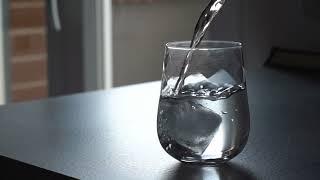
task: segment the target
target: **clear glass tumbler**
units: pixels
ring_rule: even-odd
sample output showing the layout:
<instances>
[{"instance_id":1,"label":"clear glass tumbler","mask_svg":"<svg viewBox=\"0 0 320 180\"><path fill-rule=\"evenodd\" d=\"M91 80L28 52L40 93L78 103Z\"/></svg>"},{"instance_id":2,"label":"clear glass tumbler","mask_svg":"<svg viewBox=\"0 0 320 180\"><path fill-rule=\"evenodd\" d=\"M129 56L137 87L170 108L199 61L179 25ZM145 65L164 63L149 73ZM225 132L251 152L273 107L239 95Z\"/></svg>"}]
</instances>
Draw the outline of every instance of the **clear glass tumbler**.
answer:
<instances>
[{"instance_id":1,"label":"clear glass tumbler","mask_svg":"<svg viewBox=\"0 0 320 180\"><path fill-rule=\"evenodd\" d=\"M162 78L161 94L158 111L157 126L158 136L161 144L165 151L177 160L184 162L210 164L217 164L225 162L231 159L241 152L247 142L250 126L250 120L242 54L242 48L241 43L235 42L213 41L203 41L199 47L195 49L189 49L190 42L174 42L166 44L165 55ZM176 91L176 85L187 55L192 50L192 58L184 79L178 91Z\"/></svg>"}]
</instances>

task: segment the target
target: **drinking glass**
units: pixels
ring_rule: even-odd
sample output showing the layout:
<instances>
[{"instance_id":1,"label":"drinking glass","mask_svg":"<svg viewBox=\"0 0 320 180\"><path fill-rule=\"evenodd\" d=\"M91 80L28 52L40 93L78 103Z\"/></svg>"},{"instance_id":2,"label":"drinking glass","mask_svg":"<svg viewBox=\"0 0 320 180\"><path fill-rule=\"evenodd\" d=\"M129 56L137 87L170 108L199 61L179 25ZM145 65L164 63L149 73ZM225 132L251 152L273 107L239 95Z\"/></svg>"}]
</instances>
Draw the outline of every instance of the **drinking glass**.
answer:
<instances>
[{"instance_id":1,"label":"drinking glass","mask_svg":"<svg viewBox=\"0 0 320 180\"><path fill-rule=\"evenodd\" d=\"M163 149L170 155L181 162L208 164L217 164L225 162L231 159L241 152L245 145L249 135L250 121L243 60L241 43L236 42L218 41L203 41L198 48L189 49L190 41L184 42L175 42L167 43L165 49L165 58L163 63L163 67L161 93L158 110L157 127L158 136ZM191 60L180 87L176 87L182 69L185 65L185 60L188 53L192 55Z\"/></svg>"}]
</instances>

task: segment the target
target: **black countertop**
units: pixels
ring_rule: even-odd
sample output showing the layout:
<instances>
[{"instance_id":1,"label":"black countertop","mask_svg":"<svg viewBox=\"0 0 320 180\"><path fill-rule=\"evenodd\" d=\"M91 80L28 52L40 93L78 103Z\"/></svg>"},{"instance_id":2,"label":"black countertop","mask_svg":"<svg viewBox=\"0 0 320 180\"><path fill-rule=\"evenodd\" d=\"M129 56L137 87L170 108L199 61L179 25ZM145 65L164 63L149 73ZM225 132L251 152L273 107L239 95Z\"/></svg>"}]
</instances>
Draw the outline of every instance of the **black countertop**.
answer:
<instances>
[{"instance_id":1,"label":"black countertop","mask_svg":"<svg viewBox=\"0 0 320 180\"><path fill-rule=\"evenodd\" d=\"M10 158L22 162L21 167L30 164L32 168L38 167L65 175L80 179L147 179L172 180L201 179L205 180L210 179L224 180L229 179L320 179L320 129L320 119L319 115L320 107L320 79L272 70L265 69L259 72L249 73L248 80L248 90L251 115L251 131L248 143L243 152L224 166L216 167L189 165L183 164L170 157L161 147L157 139L156 126L157 107L160 89L160 83L158 82L129 86L108 91L100 91L25 103L7 105L0 107L0 154L5 160L0 160L1 167L5 167ZM20 172L22 176L31 171ZM37 176L37 172L32 175Z\"/></svg>"}]
</instances>

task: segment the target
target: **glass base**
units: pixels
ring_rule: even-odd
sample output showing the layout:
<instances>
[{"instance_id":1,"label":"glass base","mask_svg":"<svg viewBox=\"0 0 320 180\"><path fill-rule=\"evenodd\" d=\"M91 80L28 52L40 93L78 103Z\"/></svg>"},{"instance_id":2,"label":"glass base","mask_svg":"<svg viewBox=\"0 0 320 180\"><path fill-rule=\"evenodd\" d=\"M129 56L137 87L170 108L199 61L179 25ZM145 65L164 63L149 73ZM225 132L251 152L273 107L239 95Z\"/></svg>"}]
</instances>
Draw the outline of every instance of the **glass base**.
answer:
<instances>
[{"instance_id":1,"label":"glass base","mask_svg":"<svg viewBox=\"0 0 320 180\"><path fill-rule=\"evenodd\" d=\"M191 157L184 157L179 160L180 161L184 163L193 164L201 165L218 166L223 164L227 162L232 159L232 157L228 157L213 159L206 159Z\"/></svg>"}]
</instances>

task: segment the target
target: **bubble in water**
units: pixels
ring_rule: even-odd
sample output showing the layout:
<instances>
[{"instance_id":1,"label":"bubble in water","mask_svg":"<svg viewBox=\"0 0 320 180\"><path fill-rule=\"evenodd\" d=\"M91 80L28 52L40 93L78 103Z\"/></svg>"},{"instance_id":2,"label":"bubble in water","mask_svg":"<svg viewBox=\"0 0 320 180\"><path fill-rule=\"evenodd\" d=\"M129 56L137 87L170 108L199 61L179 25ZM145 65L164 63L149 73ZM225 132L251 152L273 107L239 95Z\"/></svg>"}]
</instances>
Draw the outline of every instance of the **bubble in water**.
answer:
<instances>
[{"instance_id":1,"label":"bubble in water","mask_svg":"<svg viewBox=\"0 0 320 180\"><path fill-rule=\"evenodd\" d=\"M172 144L169 144L166 148L167 151L171 149L172 148Z\"/></svg>"},{"instance_id":2,"label":"bubble in water","mask_svg":"<svg viewBox=\"0 0 320 180\"><path fill-rule=\"evenodd\" d=\"M235 112L238 112L238 109L236 107Z\"/></svg>"}]
</instances>

